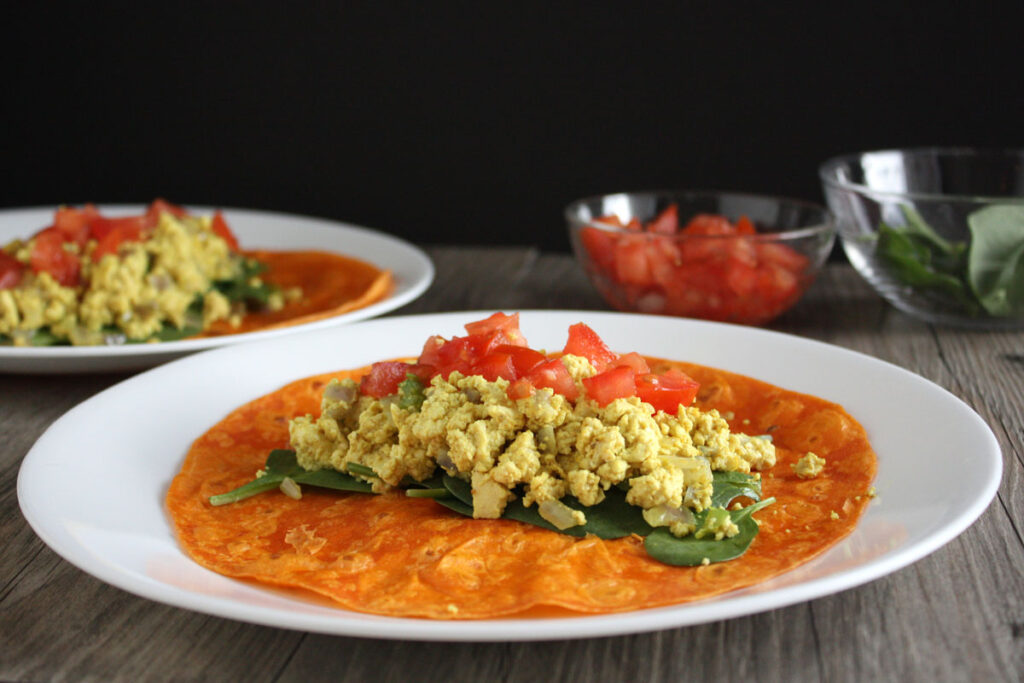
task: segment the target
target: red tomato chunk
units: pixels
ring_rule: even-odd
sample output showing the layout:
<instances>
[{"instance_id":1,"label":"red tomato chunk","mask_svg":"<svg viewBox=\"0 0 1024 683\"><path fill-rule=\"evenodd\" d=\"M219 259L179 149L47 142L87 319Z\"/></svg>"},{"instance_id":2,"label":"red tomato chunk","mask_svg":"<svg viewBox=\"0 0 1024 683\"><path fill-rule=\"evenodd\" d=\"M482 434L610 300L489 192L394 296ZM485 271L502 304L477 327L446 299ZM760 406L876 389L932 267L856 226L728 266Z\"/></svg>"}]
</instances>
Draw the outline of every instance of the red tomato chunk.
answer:
<instances>
[{"instance_id":1,"label":"red tomato chunk","mask_svg":"<svg viewBox=\"0 0 1024 683\"><path fill-rule=\"evenodd\" d=\"M75 286L79 284L81 266L78 255L90 240L96 242L91 254L92 262L99 262L105 254L117 255L123 243L145 240L157 225L162 214L169 213L177 217L187 215L185 209L157 198L142 215L121 217L103 217L92 203L81 208L61 207L55 212L53 224L34 235L29 265L34 272L47 272L62 286ZM238 242L219 211L214 214L212 228L215 233L224 239L232 250L238 250ZM0 289L14 287L20 282L21 268L16 271L10 264L0 260Z\"/></svg>"},{"instance_id":2,"label":"red tomato chunk","mask_svg":"<svg viewBox=\"0 0 1024 683\"><path fill-rule=\"evenodd\" d=\"M519 328L519 315L497 313L486 319L466 324L467 336L448 339L436 335L428 338L416 363L376 362L361 380L360 389L363 394L378 398L396 394L399 385L410 371L426 384L435 376L447 377L456 370L464 375L479 375L490 381L501 378L509 381L508 396L514 400L528 397L540 389L548 388L570 400L576 400L581 392L560 357L568 354L587 358L599 373L582 381L585 395L603 406L616 399L637 396L660 410L675 413L680 405L690 406L696 395L699 384L678 370L652 375L646 360L635 351L621 355L612 351L594 330L581 322L570 326L566 346L553 358L529 347Z\"/></svg>"},{"instance_id":3,"label":"red tomato chunk","mask_svg":"<svg viewBox=\"0 0 1024 683\"><path fill-rule=\"evenodd\" d=\"M591 260L591 267L600 277L596 279L597 287L612 306L619 309L762 325L792 306L810 281L807 256L785 245L746 239L757 232L753 222L744 215L733 224L724 216L697 214L684 226L680 226L677 207L673 203L645 226L634 222L624 226L616 216L601 217L594 222L614 228L585 227L580 234L581 243Z\"/></svg>"}]
</instances>

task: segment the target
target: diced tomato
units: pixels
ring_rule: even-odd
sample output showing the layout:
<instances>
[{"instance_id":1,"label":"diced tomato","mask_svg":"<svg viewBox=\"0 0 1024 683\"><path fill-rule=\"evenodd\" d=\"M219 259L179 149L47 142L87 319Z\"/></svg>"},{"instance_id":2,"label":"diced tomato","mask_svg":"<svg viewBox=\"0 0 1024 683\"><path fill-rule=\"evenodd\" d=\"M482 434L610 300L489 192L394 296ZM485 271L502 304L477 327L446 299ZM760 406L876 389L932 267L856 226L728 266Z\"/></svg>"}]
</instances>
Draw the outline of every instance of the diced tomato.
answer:
<instances>
[{"instance_id":1,"label":"diced tomato","mask_svg":"<svg viewBox=\"0 0 1024 683\"><path fill-rule=\"evenodd\" d=\"M568 339L562 353L585 357L600 371L606 367L619 356L610 349L595 331L583 323L577 323L569 327Z\"/></svg>"},{"instance_id":2,"label":"diced tomato","mask_svg":"<svg viewBox=\"0 0 1024 683\"><path fill-rule=\"evenodd\" d=\"M90 238L101 241L114 231L127 236L135 235L137 240L147 226L145 216L130 216L109 218L98 216L90 222L89 234Z\"/></svg>"},{"instance_id":3,"label":"diced tomato","mask_svg":"<svg viewBox=\"0 0 1024 683\"><path fill-rule=\"evenodd\" d=\"M600 406L604 406L616 399L636 395L635 371L630 366L618 366L582 380L588 396L597 402Z\"/></svg>"},{"instance_id":4,"label":"diced tomato","mask_svg":"<svg viewBox=\"0 0 1024 683\"><path fill-rule=\"evenodd\" d=\"M593 222L600 223L619 228L625 227L624 225L619 217L614 214L610 214L593 219Z\"/></svg>"},{"instance_id":5,"label":"diced tomato","mask_svg":"<svg viewBox=\"0 0 1024 683\"><path fill-rule=\"evenodd\" d=\"M672 281L676 271L682 264L681 254L674 238L668 237L653 237L649 244L648 263L652 280L649 284L664 287Z\"/></svg>"},{"instance_id":6,"label":"diced tomato","mask_svg":"<svg viewBox=\"0 0 1024 683\"><path fill-rule=\"evenodd\" d=\"M187 215L187 211L183 208L158 197L150 204L145 215L147 225L150 227L156 226L162 213L168 213L179 218Z\"/></svg>"},{"instance_id":7,"label":"diced tomato","mask_svg":"<svg viewBox=\"0 0 1024 683\"><path fill-rule=\"evenodd\" d=\"M220 210L214 212L212 219L211 226L212 231L218 236L225 240L229 247L233 251L238 251L239 247L239 243L236 237L230 229Z\"/></svg>"},{"instance_id":8,"label":"diced tomato","mask_svg":"<svg viewBox=\"0 0 1024 683\"><path fill-rule=\"evenodd\" d=\"M99 217L99 213L95 206L88 204L81 209L77 209L69 207L59 207L55 213L53 226L61 231L67 241L83 246L89 237L90 224Z\"/></svg>"},{"instance_id":9,"label":"diced tomato","mask_svg":"<svg viewBox=\"0 0 1024 683\"><path fill-rule=\"evenodd\" d=\"M539 364L546 361L547 357L539 351L524 346L506 345L495 346L493 353L506 354L510 356L517 377L522 377Z\"/></svg>"},{"instance_id":10,"label":"diced tomato","mask_svg":"<svg viewBox=\"0 0 1024 683\"><path fill-rule=\"evenodd\" d=\"M457 371L464 375L472 374L472 369L480 356L474 350L471 337L456 337L444 343L437 351L437 361L431 364L435 366L442 377L446 378L453 372ZM427 360L421 357L421 363Z\"/></svg>"},{"instance_id":11,"label":"diced tomato","mask_svg":"<svg viewBox=\"0 0 1024 683\"><path fill-rule=\"evenodd\" d=\"M726 284L731 292L736 295L742 297L748 296L752 293L757 282L757 269L738 263L730 266L725 272L724 276Z\"/></svg>"},{"instance_id":12,"label":"diced tomato","mask_svg":"<svg viewBox=\"0 0 1024 683\"><path fill-rule=\"evenodd\" d=\"M756 228L752 221L745 215L741 215L734 225L736 235L751 235L756 234Z\"/></svg>"},{"instance_id":13,"label":"diced tomato","mask_svg":"<svg viewBox=\"0 0 1024 683\"><path fill-rule=\"evenodd\" d=\"M16 287L21 281L24 265L12 256L0 250L0 289L6 289Z\"/></svg>"},{"instance_id":14,"label":"diced tomato","mask_svg":"<svg viewBox=\"0 0 1024 683\"><path fill-rule=\"evenodd\" d=\"M418 364L412 364L396 361L386 361L373 364L368 374L363 377L360 382L360 392L365 395L380 398L398 393L400 383L404 381L409 373L416 375L424 383L428 383L431 369Z\"/></svg>"},{"instance_id":15,"label":"diced tomato","mask_svg":"<svg viewBox=\"0 0 1024 683\"><path fill-rule=\"evenodd\" d=\"M732 235L736 232L729 220L723 216L708 214L698 214L691 219L681 232L688 235Z\"/></svg>"},{"instance_id":16,"label":"diced tomato","mask_svg":"<svg viewBox=\"0 0 1024 683\"><path fill-rule=\"evenodd\" d=\"M679 406L689 406L693 401L699 388L699 383L680 371L676 370L671 370L663 374L647 374L635 376L636 395L642 400L650 404L657 410L675 414Z\"/></svg>"},{"instance_id":17,"label":"diced tomato","mask_svg":"<svg viewBox=\"0 0 1024 683\"><path fill-rule=\"evenodd\" d=\"M649 241L646 235L621 235L615 252L614 279L620 283L642 285L649 285L652 280L650 265Z\"/></svg>"},{"instance_id":18,"label":"diced tomato","mask_svg":"<svg viewBox=\"0 0 1024 683\"><path fill-rule=\"evenodd\" d=\"M647 230L653 233L669 235L673 235L677 232L679 227L678 212L678 206L674 203L667 207L652 221L647 226Z\"/></svg>"},{"instance_id":19,"label":"diced tomato","mask_svg":"<svg viewBox=\"0 0 1024 683\"><path fill-rule=\"evenodd\" d=\"M92 260L98 263L104 255L110 254L116 256L122 243L132 241L138 241L142 238L143 228L141 217L124 217L126 218L98 219L93 224L94 234L97 244L91 255Z\"/></svg>"},{"instance_id":20,"label":"diced tomato","mask_svg":"<svg viewBox=\"0 0 1024 683\"><path fill-rule=\"evenodd\" d=\"M798 276L792 271L782 266L776 264L772 264L766 268L762 268L759 284L763 296L776 300L788 298L798 293L800 285Z\"/></svg>"},{"instance_id":21,"label":"diced tomato","mask_svg":"<svg viewBox=\"0 0 1024 683\"><path fill-rule=\"evenodd\" d=\"M519 313L508 315L497 311L486 319L466 324L465 328L470 336L483 335L499 332L505 337L506 343L519 346L527 346L527 342L521 333L519 327Z\"/></svg>"},{"instance_id":22,"label":"diced tomato","mask_svg":"<svg viewBox=\"0 0 1024 683\"><path fill-rule=\"evenodd\" d=\"M360 384L362 393L379 398L396 393L401 382L410 371L426 383L437 374L447 378L455 369L466 375L479 375L490 381L502 378L510 382L506 393L513 401L529 397L538 389L549 388L570 400L578 399L579 388L560 358L549 358L539 351L506 342L505 329L518 329L518 317L502 315L467 325L472 334L447 340L439 336L428 337L417 364L387 362L375 363ZM582 380L587 395L602 406L617 398L637 396L660 409L674 412L678 404L690 405L699 385L680 371L671 371L662 375L652 374L646 360L634 351L620 356L611 351L594 330L581 322L569 327L568 339L563 353L587 357L600 371L596 376Z\"/></svg>"},{"instance_id":23,"label":"diced tomato","mask_svg":"<svg viewBox=\"0 0 1024 683\"><path fill-rule=\"evenodd\" d=\"M639 232L643 230L643 224L637 217L633 217L625 226L625 229L631 231L635 232Z\"/></svg>"},{"instance_id":24,"label":"diced tomato","mask_svg":"<svg viewBox=\"0 0 1024 683\"><path fill-rule=\"evenodd\" d=\"M613 267L615 256L616 236L602 229L593 227L585 227L580 232L580 238L583 246L596 267L603 271L607 271Z\"/></svg>"},{"instance_id":25,"label":"diced tomato","mask_svg":"<svg viewBox=\"0 0 1024 683\"><path fill-rule=\"evenodd\" d=\"M757 245L757 255L760 262L776 264L795 273L802 273L807 267L809 260L805 255L783 244L763 243Z\"/></svg>"},{"instance_id":26,"label":"diced tomato","mask_svg":"<svg viewBox=\"0 0 1024 683\"><path fill-rule=\"evenodd\" d=\"M755 266L757 262L757 257L754 244L747 238L716 235L710 236L687 237L682 239L679 246L680 254L680 260L685 262L698 261L717 263L724 263L733 261L750 266Z\"/></svg>"},{"instance_id":27,"label":"diced tomato","mask_svg":"<svg viewBox=\"0 0 1024 683\"><path fill-rule=\"evenodd\" d=\"M419 357L419 363L426 364L437 366L440 360L440 349L447 343L445 339L439 335L434 335L427 338L422 351Z\"/></svg>"},{"instance_id":28,"label":"diced tomato","mask_svg":"<svg viewBox=\"0 0 1024 683\"><path fill-rule=\"evenodd\" d=\"M596 271L595 284L610 305L618 309L754 324L761 324L774 318L794 303L810 280L805 275L809 259L785 245L760 242L747 237L758 233L748 216L741 216L733 225L724 215L696 214L676 235L670 234L673 220L679 225L671 205L646 225L638 229L637 233L593 230L594 236L581 235Z\"/></svg>"},{"instance_id":29,"label":"diced tomato","mask_svg":"<svg viewBox=\"0 0 1024 683\"><path fill-rule=\"evenodd\" d=\"M511 382L507 390L507 394L510 399L517 400L529 397L536 391L536 386L535 388L528 378L523 377Z\"/></svg>"},{"instance_id":30,"label":"diced tomato","mask_svg":"<svg viewBox=\"0 0 1024 683\"><path fill-rule=\"evenodd\" d=\"M476 362L471 373L482 376L489 381L495 381L496 379L501 378L511 381L517 379L518 375L514 366L511 355L506 353L495 352L487 355Z\"/></svg>"},{"instance_id":31,"label":"diced tomato","mask_svg":"<svg viewBox=\"0 0 1024 683\"><path fill-rule=\"evenodd\" d=\"M511 345L508 336L503 330L496 329L486 334L474 334L463 337L455 337L449 340L437 336L428 338L418 362L434 366L438 374L446 378L453 372L457 371L464 375L479 374L474 371L480 362L498 347L504 345Z\"/></svg>"},{"instance_id":32,"label":"diced tomato","mask_svg":"<svg viewBox=\"0 0 1024 683\"><path fill-rule=\"evenodd\" d=\"M64 232L54 227L49 227L34 236L32 249L30 255L30 262L32 269L36 272L47 272L60 284L66 286L76 286L79 281L80 264L77 255L64 250Z\"/></svg>"},{"instance_id":33,"label":"diced tomato","mask_svg":"<svg viewBox=\"0 0 1024 683\"><path fill-rule=\"evenodd\" d=\"M525 339L519 329L518 313L510 315L497 313L484 320L473 322L465 326L470 335L447 340L439 336L428 337L418 361L435 367L437 373L446 378L455 370L465 375L480 374L485 369L487 374L512 380L525 371L529 356L506 350L500 358L489 358L497 349L504 346L528 351ZM531 362L530 367L537 362Z\"/></svg>"},{"instance_id":34,"label":"diced tomato","mask_svg":"<svg viewBox=\"0 0 1024 683\"><path fill-rule=\"evenodd\" d=\"M575 400L578 395L578 389L561 360L556 358L544 362L534 368L526 377L535 388L549 388L571 400Z\"/></svg>"},{"instance_id":35,"label":"diced tomato","mask_svg":"<svg viewBox=\"0 0 1024 683\"><path fill-rule=\"evenodd\" d=\"M636 374L645 374L650 372L649 366L645 359L636 352L629 352L618 357L610 364L615 367L623 366L632 368Z\"/></svg>"}]
</instances>

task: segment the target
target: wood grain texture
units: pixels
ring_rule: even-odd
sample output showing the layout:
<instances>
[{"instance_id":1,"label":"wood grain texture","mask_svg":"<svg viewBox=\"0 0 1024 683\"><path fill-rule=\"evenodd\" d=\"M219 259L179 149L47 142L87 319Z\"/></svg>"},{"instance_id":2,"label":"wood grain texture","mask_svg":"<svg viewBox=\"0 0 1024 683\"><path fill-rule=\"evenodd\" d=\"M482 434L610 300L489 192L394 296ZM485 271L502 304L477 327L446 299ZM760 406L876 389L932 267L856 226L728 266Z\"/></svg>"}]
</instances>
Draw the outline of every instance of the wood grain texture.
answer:
<instances>
[{"instance_id":1,"label":"wood grain texture","mask_svg":"<svg viewBox=\"0 0 1024 683\"><path fill-rule=\"evenodd\" d=\"M968 403L991 425L1004 452L1005 472L996 500L977 523L948 545L909 567L877 581L827 597L762 614L705 625L623 637L531 643L440 644L333 637L249 625L159 605L105 585L60 559L33 534L16 507L15 479L21 459L47 426L74 405L124 376L30 377L0 375L0 628L0 680L134 681L138 680L357 681L369 680L522 681L563 680L612 681L728 680L747 681L1021 681L1024 672L1024 333L978 333L923 325L886 305L846 266L830 266L800 304L770 327L867 353L925 376ZM571 257L524 248L431 247L438 278L426 294L394 314L486 309L606 309Z\"/></svg>"}]
</instances>

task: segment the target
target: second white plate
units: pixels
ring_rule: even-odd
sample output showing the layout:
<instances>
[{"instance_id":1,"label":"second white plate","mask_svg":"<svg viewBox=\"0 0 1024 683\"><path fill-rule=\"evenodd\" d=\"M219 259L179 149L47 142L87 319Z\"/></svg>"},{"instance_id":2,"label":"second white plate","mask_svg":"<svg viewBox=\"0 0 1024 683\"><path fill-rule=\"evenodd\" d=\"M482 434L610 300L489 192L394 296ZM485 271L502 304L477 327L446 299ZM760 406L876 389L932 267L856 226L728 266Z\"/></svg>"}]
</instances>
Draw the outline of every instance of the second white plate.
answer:
<instances>
[{"instance_id":1,"label":"second white plate","mask_svg":"<svg viewBox=\"0 0 1024 683\"><path fill-rule=\"evenodd\" d=\"M230 344L289 335L304 331L325 328L374 317L393 310L417 298L428 288L434 278L434 268L428 256L420 249L405 241L374 230L322 219L288 214L240 209L224 209L224 215L243 248L293 250L311 249L332 252L359 259L391 272L395 281L394 289L388 297L368 306L333 317L289 327L231 335L148 344L77 347L22 347L0 346L0 372L21 373L65 373L122 371L150 367L196 351ZM52 222L53 209L32 208L0 211L0 246L16 238L26 238ZM104 215L129 215L142 213L146 207L141 206L101 206ZM212 213L214 209L207 207L189 207L190 211L199 215Z\"/></svg>"}]
</instances>

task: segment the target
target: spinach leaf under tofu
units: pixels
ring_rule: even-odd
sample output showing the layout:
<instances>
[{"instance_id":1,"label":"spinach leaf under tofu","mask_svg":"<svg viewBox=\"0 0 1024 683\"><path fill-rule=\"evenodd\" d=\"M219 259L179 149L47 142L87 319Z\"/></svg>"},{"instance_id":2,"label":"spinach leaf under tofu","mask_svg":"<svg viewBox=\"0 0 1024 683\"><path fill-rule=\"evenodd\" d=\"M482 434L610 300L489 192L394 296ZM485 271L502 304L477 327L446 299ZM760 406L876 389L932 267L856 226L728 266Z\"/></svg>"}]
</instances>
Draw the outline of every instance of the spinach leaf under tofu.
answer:
<instances>
[{"instance_id":1,"label":"spinach leaf under tofu","mask_svg":"<svg viewBox=\"0 0 1024 683\"><path fill-rule=\"evenodd\" d=\"M634 535L645 537L644 549L656 560L676 566L693 566L735 559L745 553L758 533L758 525L752 514L773 503L775 498L761 499L760 478L739 472L714 472L712 506L695 514L696 532L677 538L664 527L654 528L645 521L641 508L626 503L626 493L615 486L605 492L605 499L597 505L585 506L569 495L559 502L586 515L586 524L560 529L542 517L537 506L525 507L520 497L507 505L501 518L514 520L580 538L591 534L607 540ZM288 477L293 483L361 493L372 493L372 485L365 480L377 477L371 468L355 463L348 464L348 474L332 470L307 471L298 466L294 450L273 450L260 476L234 490L210 498L211 505L224 505L282 487ZM473 517L473 503L470 485L463 480L447 475L439 475L426 482L407 482L406 496L432 498L447 509L467 517ZM714 533L729 523L736 525L735 535L716 538ZM753 504L731 510L724 509L740 497L753 499Z\"/></svg>"}]
</instances>

